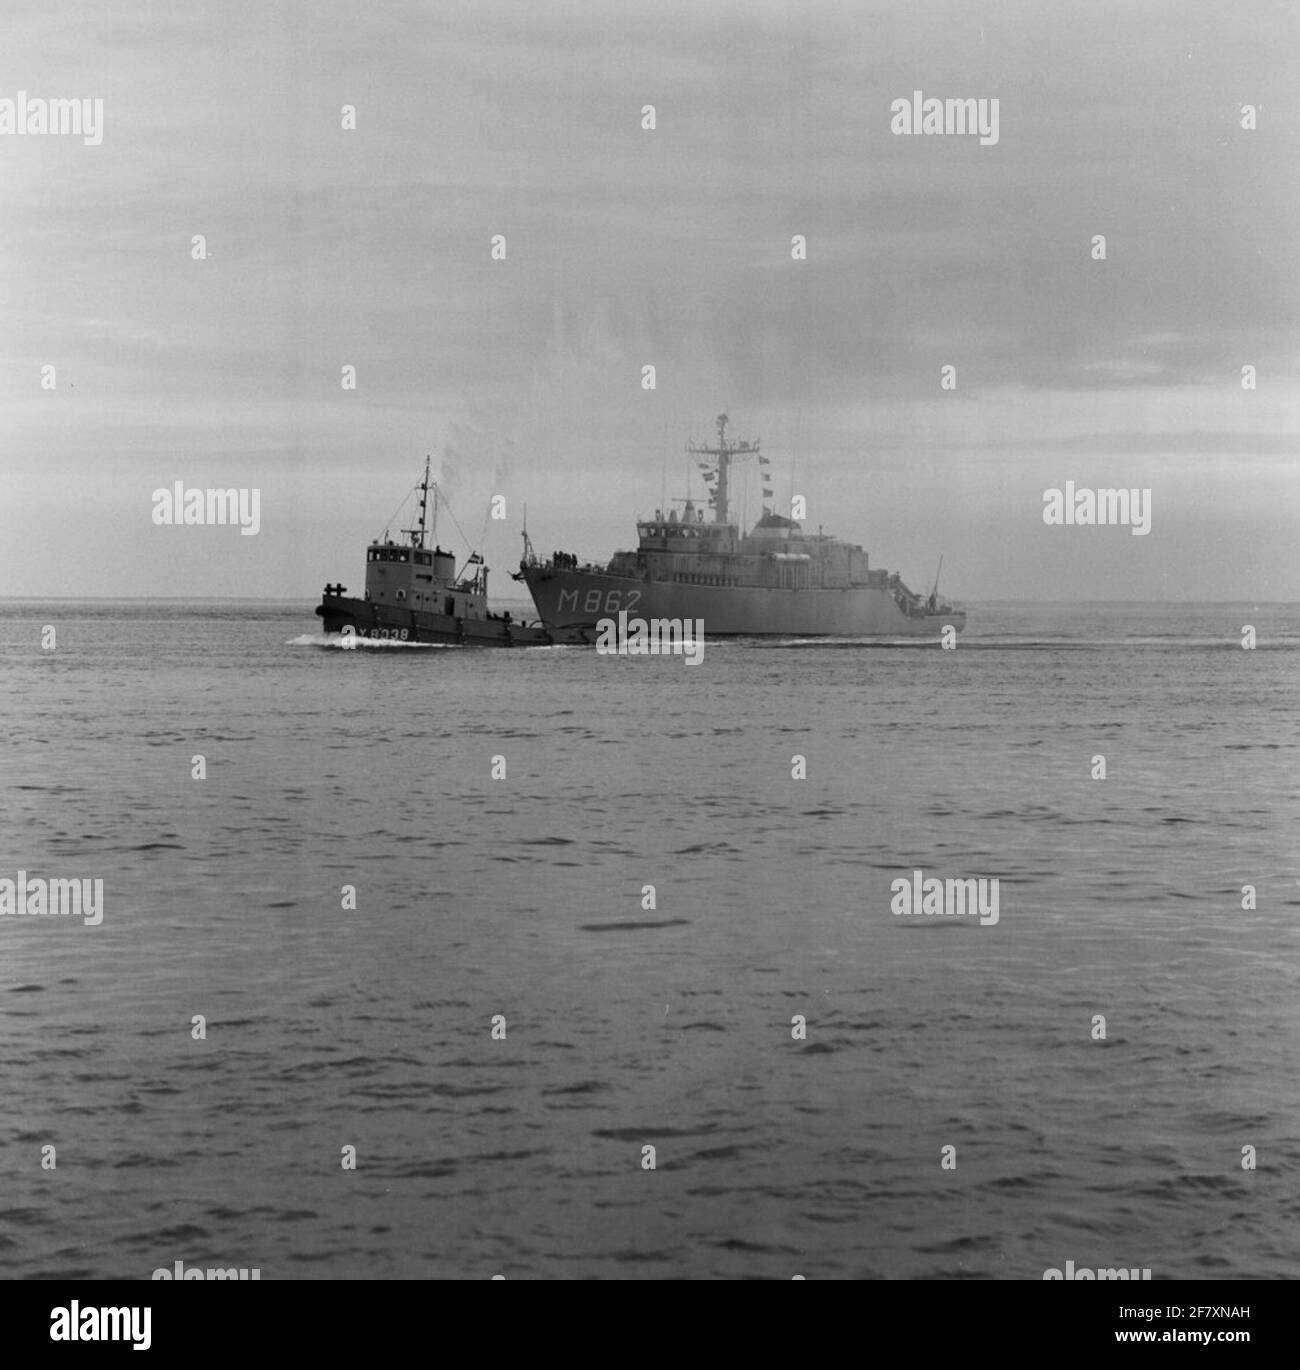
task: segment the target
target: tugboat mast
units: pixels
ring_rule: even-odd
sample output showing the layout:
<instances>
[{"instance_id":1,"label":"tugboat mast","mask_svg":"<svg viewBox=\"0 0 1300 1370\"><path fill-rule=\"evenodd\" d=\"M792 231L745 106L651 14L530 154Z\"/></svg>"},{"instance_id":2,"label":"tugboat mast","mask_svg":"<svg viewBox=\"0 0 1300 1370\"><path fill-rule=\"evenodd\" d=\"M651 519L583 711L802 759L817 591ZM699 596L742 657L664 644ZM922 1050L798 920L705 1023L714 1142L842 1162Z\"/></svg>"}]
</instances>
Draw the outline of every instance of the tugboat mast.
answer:
<instances>
[{"instance_id":1,"label":"tugboat mast","mask_svg":"<svg viewBox=\"0 0 1300 1370\"><path fill-rule=\"evenodd\" d=\"M428 492L431 486L430 475L431 458L427 455L423 480L417 488L420 494L419 506L419 527L400 530L410 538L412 547L423 551L427 546L427 510ZM434 482L435 512L434 520L436 529L437 487Z\"/></svg>"}]
</instances>

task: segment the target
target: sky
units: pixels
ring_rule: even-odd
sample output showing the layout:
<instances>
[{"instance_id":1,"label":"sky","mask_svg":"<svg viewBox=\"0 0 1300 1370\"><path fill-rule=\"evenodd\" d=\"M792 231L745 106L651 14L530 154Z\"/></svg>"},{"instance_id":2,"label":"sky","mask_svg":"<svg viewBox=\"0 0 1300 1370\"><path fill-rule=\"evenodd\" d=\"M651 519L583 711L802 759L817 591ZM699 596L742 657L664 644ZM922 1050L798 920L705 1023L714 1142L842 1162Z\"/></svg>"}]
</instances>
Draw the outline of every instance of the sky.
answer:
<instances>
[{"instance_id":1,"label":"sky","mask_svg":"<svg viewBox=\"0 0 1300 1370\"><path fill-rule=\"evenodd\" d=\"M927 588L942 553L945 592L961 599L1300 600L1300 4L1123 0L1068 3L800 2L415 3L11 4L0 59L0 97L103 99L102 140L0 133L0 596L190 595L313 599L327 580L360 586L366 542L384 531L430 455L457 521L507 594L525 507L534 544L600 560L635 543L635 518L704 487L682 448L728 412L734 437L762 439L780 512L801 494L812 526L866 546L872 562ZM1066 484L1151 490L1151 531L1046 526L1043 493ZM153 491L184 487L259 489L260 531L155 525ZM998 100L998 138L891 132L893 101L922 97ZM757 518L762 500L753 479L735 491L735 513ZM463 557L469 549L445 519L437 534ZM505 520L487 518L492 496L505 496Z\"/></svg>"}]
</instances>

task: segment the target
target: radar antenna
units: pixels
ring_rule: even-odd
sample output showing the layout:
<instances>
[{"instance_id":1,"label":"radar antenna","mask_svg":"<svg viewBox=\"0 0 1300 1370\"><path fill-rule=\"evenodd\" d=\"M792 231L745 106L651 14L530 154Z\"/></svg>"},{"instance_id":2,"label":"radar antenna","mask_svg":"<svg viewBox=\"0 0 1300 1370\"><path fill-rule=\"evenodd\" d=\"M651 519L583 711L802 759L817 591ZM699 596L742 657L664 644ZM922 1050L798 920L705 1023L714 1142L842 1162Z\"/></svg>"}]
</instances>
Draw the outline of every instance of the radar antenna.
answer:
<instances>
[{"instance_id":1,"label":"radar antenna","mask_svg":"<svg viewBox=\"0 0 1300 1370\"><path fill-rule=\"evenodd\" d=\"M688 443L686 451L698 458L712 458L716 465L716 471L707 470L706 482L716 474L716 487L709 499L715 508L714 524L726 524L729 520L729 478L731 462L738 457L760 456L760 442L756 439L750 442L728 442L725 436L726 428L729 421L727 414L720 414L716 421L717 435L717 447L710 447ZM712 463L700 461L701 467L708 468Z\"/></svg>"}]
</instances>

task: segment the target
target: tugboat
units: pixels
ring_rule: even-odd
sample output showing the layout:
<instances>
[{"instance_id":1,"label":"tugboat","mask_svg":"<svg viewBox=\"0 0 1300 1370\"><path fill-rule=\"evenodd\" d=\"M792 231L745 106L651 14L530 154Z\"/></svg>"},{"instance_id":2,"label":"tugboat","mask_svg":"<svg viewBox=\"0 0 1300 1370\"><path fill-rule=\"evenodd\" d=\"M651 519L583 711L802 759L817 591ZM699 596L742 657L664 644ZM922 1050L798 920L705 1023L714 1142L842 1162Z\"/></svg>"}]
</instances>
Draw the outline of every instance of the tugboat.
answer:
<instances>
[{"instance_id":1,"label":"tugboat","mask_svg":"<svg viewBox=\"0 0 1300 1370\"><path fill-rule=\"evenodd\" d=\"M606 565L581 564L573 554L558 553L543 561L535 555L525 533L525 550L516 579L527 583L541 620L553 626L592 625L598 618L625 612L646 618L701 620L708 635L923 637L965 628L966 612L938 596L938 577L928 598L910 590L897 573L869 568L867 553L858 545L803 531L800 524L767 508L748 536L729 518L728 497L731 463L755 457L762 467L770 464L757 442L729 442L726 438L727 414L717 417L717 446L687 445L703 470L715 516L706 524L704 508L687 499L680 519L676 509L636 523L640 542L636 551L618 551Z\"/></svg>"},{"instance_id":2,"label":"tugboat","mask_svg":"<svg viewBox=\"0 0 1300 1370\"><path fill-rule=\"evenodd\" d=\"M436 525L438 489L426 461L423 479L417 489L420 495L418 527L401 530L402 542L390 540L387 532L368 546L364 599L348 597L345 585L327 583L315 613L323 619L323 632L399 642L518 647L595 642L595 630L581 626L554 628L514 620L509 612L492 613L487 606L488 569L479 553L472 553L458 578L454 554L437 547L428 549L428 492L434 491Z\"/></svg>"}]
</instances>

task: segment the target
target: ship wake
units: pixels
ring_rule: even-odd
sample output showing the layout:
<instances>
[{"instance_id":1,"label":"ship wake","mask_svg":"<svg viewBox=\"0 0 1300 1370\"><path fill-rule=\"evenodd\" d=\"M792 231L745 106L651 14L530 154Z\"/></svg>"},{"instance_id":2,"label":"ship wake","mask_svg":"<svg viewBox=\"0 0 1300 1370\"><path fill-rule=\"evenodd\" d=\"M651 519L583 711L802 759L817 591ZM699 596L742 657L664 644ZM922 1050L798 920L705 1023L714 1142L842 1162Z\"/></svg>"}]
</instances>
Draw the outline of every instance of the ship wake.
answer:
<instances>
[{"instance_id":1,"label":"ship wake","mask_svg":"<svg viewBox=\"0 0 1300 1370\"><path fill-rule=\"evenodd\" d=\"M460 644L448 643L430 643L367 638L356 635L346 641L342 634L326 635L307 633L288 640L285 645L342 651L365 650L439 650L445 648L456 649Z\"/></svg>"}]
</instances>

